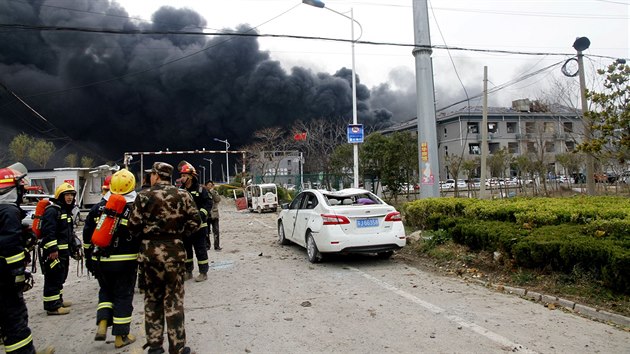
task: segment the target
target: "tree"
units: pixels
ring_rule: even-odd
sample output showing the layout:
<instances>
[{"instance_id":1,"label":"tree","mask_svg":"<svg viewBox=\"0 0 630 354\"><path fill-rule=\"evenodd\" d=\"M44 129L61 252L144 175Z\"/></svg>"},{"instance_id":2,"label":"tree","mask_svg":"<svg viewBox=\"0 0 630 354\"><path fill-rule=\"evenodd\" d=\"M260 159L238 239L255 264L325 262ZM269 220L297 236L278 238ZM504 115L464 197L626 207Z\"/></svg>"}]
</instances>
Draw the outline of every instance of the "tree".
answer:
<instances>
[{"instance_id":1,"label":"tree","mask_svg":"<svg viewBox=\"0 0 630 354\"><path fill-rule=\"evenodd\" d=\"M75 153L69 153L64 159L64 161L67 167L77 167L78 159L78 155Z\"/></svg>"},{"instance_id":2,"label":"tree","mask_svg":"<svg viewBox=\"0 0 630 354\"><path fill-rule=\"evenodd\" d=\"M31 147L28 151L28 155L30 159L40 167L44 168L54 153L55 147L53 143L46 141L42 139L35 139Z\"/></svg>"},{"instance_id":3,"label":"tree","mask_svg":"<svg viewBox=\"0 0 630 354\"><path fill-rule=\"evenodd\" d=\"M586 96L592 103L592 109L584 113L585 117L590 124L593 135L592 139L585 141L577 146L578 150L594 154L606 154L625 164L628 159L630 148L630 65L617 61L604 69L600 69L596 72L601 76L605 76L602 91L598 92L587 90Z\"/></svg>"},{"instance_id":4,"label":"tree","mask_svg":"<svg viewBox=\"0 0 630 354\"><path fill-rule=\"evenodd\" d=\"M90 157L86 156L82 156L84 157L81 157L81 167L89 167L87 168L93 167L94 163L94 159Z\"/></svg>"},{"instance_id":5,"label":"tree","mask_svg":"<svg viewBox=\"0 0 630 354\"><path fill-rule=\"evenodd\" d=\"M25 161L28 156L29 158L29 149L33 146L34 138L25 133L21 133L14 138L9 145L9 151L12 157L17 161Z\"/></svg>"},{"instance_id":6,"label":"tree","mask_svg":"<svg viewBox=\"0 0 630 354\"><path fill-rule=\"evenodd\" d=\"M364 173L368 174L379 181L382 185L387 186L389 192L395 200L400 193L402 188L405 184L410 185L414 185L414 176L418 168L418 155L417 140L412 136L410 132L399 132L385 136L378 133L370 134L361 147L361 160Z\"/></svg>"}]
</instances>

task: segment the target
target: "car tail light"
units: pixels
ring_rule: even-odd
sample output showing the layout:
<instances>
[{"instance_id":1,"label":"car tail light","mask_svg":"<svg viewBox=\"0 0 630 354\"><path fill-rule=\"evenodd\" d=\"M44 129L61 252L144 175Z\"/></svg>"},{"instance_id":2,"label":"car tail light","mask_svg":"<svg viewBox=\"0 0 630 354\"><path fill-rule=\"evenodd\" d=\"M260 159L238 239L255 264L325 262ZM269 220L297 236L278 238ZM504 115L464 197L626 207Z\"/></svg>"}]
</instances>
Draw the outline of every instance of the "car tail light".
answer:
<instances>
[{"instance_id":1,"label":"car tail light","mask_svg":"<svg viewBox=\"0 0 630 354\"><path fill-rule=\"evenodd\" d=\"M392 221L390 222L398 221L402 221L401 215L400 212L392 212L388 214L387 214L384 220L385 221Z\"/></svg>"},{"instance_id":2,"label":"car tail light","mask_svg":"<svg viewBox=\"0 0 630 354\"><path fill-rule=\"evenodd\" d=\"M323 220L323 225L332 225L347 224L351 223L347 217L339 215L321 214L321 216Z\"/></svg>"}]
</instances>

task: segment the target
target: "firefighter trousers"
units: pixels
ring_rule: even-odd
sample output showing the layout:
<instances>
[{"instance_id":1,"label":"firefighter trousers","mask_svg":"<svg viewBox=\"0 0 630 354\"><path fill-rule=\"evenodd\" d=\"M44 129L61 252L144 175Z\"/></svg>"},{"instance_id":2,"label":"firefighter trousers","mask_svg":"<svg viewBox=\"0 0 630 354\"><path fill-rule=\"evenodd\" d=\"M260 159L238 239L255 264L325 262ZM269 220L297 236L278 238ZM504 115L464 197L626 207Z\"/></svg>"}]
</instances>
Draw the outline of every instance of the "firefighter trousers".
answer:
<instances>
[{"instance_id":1,"label":"firefighter trousers","mask_svg":"<svg viewBox=\"0 0 630 354\"><path fill-rule=\"evenodd\" d=\"M108 269L107 265L102 265L95 261L96 276L100 287L99 292L99 297L96 320L97 325L102 320L107 320L108 326L112 326L112 335L127 335L130 331L130 324L132 319L133 305L132 305L137 274L137 262L124 261L125 265L118 265L117 269Z\"/></svg>"},{"instance_id":2,"label":"firefighter trousers","mask_svg":"<svg viewBox=\"0 0 630 354\"><path fill-rule=\"evenodd\" d=\"M193 249L196 256L200 274L201 273L207 273L209 268L208 254L206 244L205 236L207 233L207 227L203 227L183 240L186 252L186 272L192 272L194 268Z\"/></svg>"},{"instance_id":3,"label":"firefighter trousers","mask_svg":"<svg viewBox=\"0 0 630 354\"><path fill-rule=\"evenodd\" d=\"M44 263L45 270L44 273L44 285L43 296L44 310L49 311L54 311L63 306L63 285L68 276L69 264L69 257L60 256L54 260L46 259Z\"/></svg>"},{"instance_id":4,"label":"firefighter trousers","mask_svg":"<svg viewBox=\"0 0 630 354\"><path fill-rule=\"evenodd\" d=\"M23 297L22 290L17 288L14 279L7 275L0 281L0 312L0 327L4 344L4 348L7 354L34 354L35 352L31 332L28 326L28 314L26 305Z\"/></svg>"}]
</instances>

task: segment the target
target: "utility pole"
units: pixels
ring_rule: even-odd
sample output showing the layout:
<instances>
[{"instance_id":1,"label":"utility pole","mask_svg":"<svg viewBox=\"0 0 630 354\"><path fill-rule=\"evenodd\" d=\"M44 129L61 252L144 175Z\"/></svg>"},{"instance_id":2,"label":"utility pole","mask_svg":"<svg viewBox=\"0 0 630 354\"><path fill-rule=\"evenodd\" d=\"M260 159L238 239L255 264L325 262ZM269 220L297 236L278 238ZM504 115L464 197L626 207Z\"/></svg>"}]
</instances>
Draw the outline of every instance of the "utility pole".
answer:
<instances>
[{"instance_id":1,"label":"utility pole","mask_svg":"<svg viewBox=\"0 0 630 354\"><path fill-rule=\"evenodd\" d=\"M418 0L413 2L414 38L415 46L412 52L415 58L416 70L417 112L417 120L419 159L419 166L420 198L439 197L439 171L436 120L433 73L431 55L432 51L430 39L428 9L427 0Z\"/></svg>"},{"instance_id":2,"label":"utility pole","mask_svg":"<svg viewBox=\"0 0 630 354\"><path fill-rule=\"evenodd\" d=\"M487 168L488 146L488 140L487 142L488 134L488 113L487 90L487 85L488 79L487 74L488 70L487 66L484 66L483 93L483 101L482 118L481 135L482 133L481 142L481 163L480 184L480 188L479 193L480 199L486 199L487 197L485 182L487 178Z\"/></svg>"},{"instance_id":3,"label":"utility pole","mask_svg":"<svg viewBox=\"0 0 630 354\"><path fill-rule=\"evenodd\" d=\"M586 37L578 37L574 42L573 47L577 52L577 56L579 76L581 103L581 108L583 117L585 142L590 143L592 139L592 123L586 114L588 110L588 105L586 97L586 89L584 68L583 59L583 51L589 48L590 44L590 40ZM586 153L586 172L587 194L591 196L595 194L594 167L594 159L591 153Z\"/></svg>"}]
</instances>

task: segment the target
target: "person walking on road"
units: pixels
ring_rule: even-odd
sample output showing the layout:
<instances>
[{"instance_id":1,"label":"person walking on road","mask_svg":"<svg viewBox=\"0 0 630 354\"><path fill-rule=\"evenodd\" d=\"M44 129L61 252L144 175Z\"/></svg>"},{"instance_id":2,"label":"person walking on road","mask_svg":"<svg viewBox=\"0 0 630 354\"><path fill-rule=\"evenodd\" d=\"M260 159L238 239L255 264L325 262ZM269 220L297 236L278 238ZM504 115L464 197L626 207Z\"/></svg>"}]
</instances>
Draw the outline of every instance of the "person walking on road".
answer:
<instances>
[{"instance_id":1,"label":"person walking on road","mask_svg":"<svg viewBox=\"0 0 630 354\"><path fill-rule=\"evenodd\" d=\"M111 238L108 245L99 247L92 244L90 249L91 259L91 270L97 278L100 286L96 320L97 328L95 341L106 341L107 327L112 325L112 333L115 337L114 343L116 348L121 348L135 342L136 338L129 333L133 309L132 303L137 274L137 262L139 247L139 239L131 237L127 224L131 208L136 197L134 175L126 169L122 169L114 174L111 179L110 190L111 194L106 195L106 203L100 203L105 207L99 208L93 220L102 220L102 213L115 218L116 222L112 229ZM96 223L93 227L86 222L84 230L84 242L90 244L96 228ZM108 207L116 199L110 199L112 195L120 195L124 197L124 201L120 199L122 212L117 213Z\"/></svg>"},{"instance_id":2,"label":"person walking on road","mask_svg":"<svg viewBox=\"0 0 630 354\"><path fill-rule=\"evenodd\" d=\"M43 304L48 315L67 315L70 311L71 301L63 301L63 286L68 276L70 255L69 244L74 238L74 225L72 217L72 212L76 191L71 184L64 182L57 187L50 205L45 208L41 223L41 236L40 245L43 249L41 261L44 275Z\"/></svg>"},{"instance_id":3,"label":"person walking on road","mask_svg":"<svg viewBox=\"0 0 630 354\"><path fill-rule=\"evenodd\" d=\"M133 236L141 240L139 260L142 264L145 280L145 328L148 342L143 346L151 354L165 353L163 349L164 323L166 319L170 354L192 354L191 349L186 344L184 309L184 280L186 255L183 240L199 229L201 222L199 214L191 195L187 192L171 185L172 165L162 162L154 162L151 171L151 188L140 192L134 202L129 220L129 228Z\"/></svg>"},{"instance_id":4,"label":"person walking on road","mask_svg":"<svg viewBox=\"0 0 630 354\"><path fill-rule=\"evenodd\" d=\"M0 332L6 354L32 354L36 353L30 328L28 326L28 313L23 294L27 277L26 268L28 259L24 241L35 236L25 237L25 233L31 230L24 230L21 222L25 214L19 206L24 192L22 182L27 174L26 168L20 163L16 163L7 168L0 169L0 305ZM38 353L54 354L54 348L48 347Z\"/></svg>"},{"instance_id":5,"label":"person walking on road","mask_svg":"<svg viewBox=\"0 0 630 354\"><path fill-rule=\"evenodd\" d=\"M221 200L221 198L218 192L215 188L215 185L213 181L207 181L206 187L213 201L213 205L210 213L209 224L210 228L211 226L214 242L214 248L217 252L221 250L220 243L219 214L218 205Z\"/></svg>"}]
</instances>

